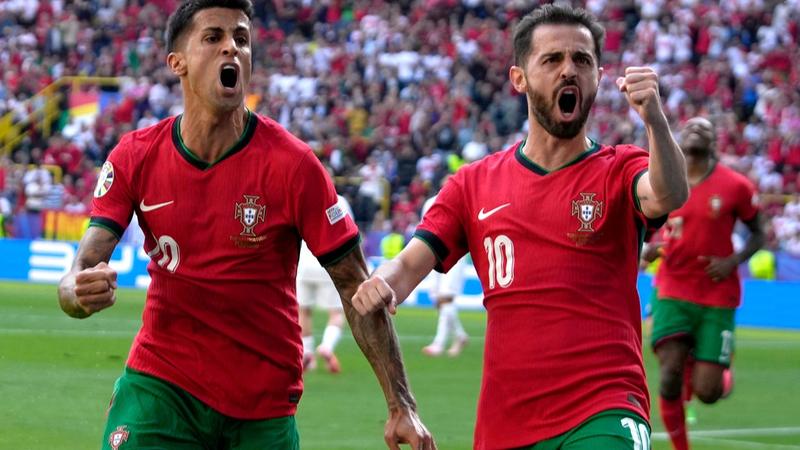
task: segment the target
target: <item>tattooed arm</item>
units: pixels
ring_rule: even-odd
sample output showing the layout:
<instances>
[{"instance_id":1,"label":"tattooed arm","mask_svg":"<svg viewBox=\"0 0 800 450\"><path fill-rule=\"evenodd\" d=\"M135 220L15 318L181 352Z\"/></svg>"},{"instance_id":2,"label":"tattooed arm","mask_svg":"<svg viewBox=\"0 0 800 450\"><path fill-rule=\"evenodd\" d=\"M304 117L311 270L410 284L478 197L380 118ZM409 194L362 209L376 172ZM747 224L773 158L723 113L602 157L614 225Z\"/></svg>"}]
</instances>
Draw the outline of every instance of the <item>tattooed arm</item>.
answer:
<instances>
[{"instance_id":1,"label":"tattooed arm","mask_svg":"<svg viewBox=\"0 0 800 450\"><path fill-rule=\"evenodd\" d=\"M118 241L117 237L109 231L100 227L89 227L79 245L78 251L70 271L61 279L58 290L58 296L61 309L68 315L75 318L86 318L98 311L112 306L116 302L115 290L117 286L117 273L107 264Z\"/></svg>"},{"instance_id":2,"label":"tattooed arm","mask_svg":"<svg viewBox=\"0 0 800 450\"><path fill-rule=\"evenodd\" d=\"M399 449L398 443L409 443L413 449L423 449L428 450L436 448L433 438L419 418L416 411L416 403L409 387L395 330L386 308L381 308L365 315L359 314L353 306L351 300L359 286L368 276L366 264L360 248L356 248L338 262L326 268L336 286L343 303L345 313L356 341L372 367L384 393L389 411L389 418L386 423L384 436L387 446L392 449Z\"/></svg>"}]
</instances>

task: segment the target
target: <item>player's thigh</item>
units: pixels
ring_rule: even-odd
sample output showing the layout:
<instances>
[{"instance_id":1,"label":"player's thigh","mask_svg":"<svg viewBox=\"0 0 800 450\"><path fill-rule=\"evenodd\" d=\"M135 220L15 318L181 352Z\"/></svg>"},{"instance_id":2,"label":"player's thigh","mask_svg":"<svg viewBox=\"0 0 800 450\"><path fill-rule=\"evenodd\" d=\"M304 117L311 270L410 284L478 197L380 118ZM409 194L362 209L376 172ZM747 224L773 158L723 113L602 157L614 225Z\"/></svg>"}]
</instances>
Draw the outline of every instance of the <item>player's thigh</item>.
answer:
<instances>
[{"instance_id":1,"label":"player's thigh","mask_svg":"<svg viewBox=\"0 0 800 450\"><path fill-rule=\"evenodd\" d=\"M298 431L294 415L264 420L238 420L230 419L224 433L227 444L224 448L228 450L296 450L300 448Z\"/></svg>"},{"instance_id":2,"label":"player's thigh","mask_svg":"<svg viewBox=\"0 0 800 450\"><path fill-rule=\"evenodd\" d=\"M704 307L702 319L696 330L694 355L696 360L709 362L726 367L730 365L732 355L734 351L735 309L731 308L722 308Z\"/></svg>"},{"instance_id":3,"label":"player's thigh","mask_svg":"<svg viewBox=\"0 0 800 450\"><path fill-rule=\"evenodd\" d=\"M204 441L213 439L203 433L215 428L213 413L209 414L210 409L184 391L170 384L152 377L127 370L115 384L104 433L102 450L116 450L120 448L151 449L202 450Z\"/></svg>"},{"instance_id":4,"label":"player's thigh","mask_svg":"<svg viewBox=\"0 0 800 450\"><path fill-rule=\"evenodd\" d=\"M698 322L700 313L697 305L688 302L667 298L658 298L654 301L653 308L653 313L652 346L655 351L659 345L668 340L677 338L684 339L692 337L695 324Z\"/></svg>"},{"instance_id":5,"label":"player's thigh","mask_svg":"<svg viewBox=\"0 0 800 450\"><path fill-rule=\"evenodd\" d=\"M610 410L594 416L576 428L561 445L559 450L594 450L598 449L611 450L650 450L651 429L647 421L637 414L626 410Z\"/></svg>"},{"instance_id":6,"label":"player's thigh","mask_svg":"<svg viewBox=\"0 0 800 450\"><path fill-rule=\"evenodd\" d=\"M307 280L298 280L297 285L297 299L300 307L310 308L316 305L317 299L317 290L318 282Z\"/></svg>"}]
</instances>

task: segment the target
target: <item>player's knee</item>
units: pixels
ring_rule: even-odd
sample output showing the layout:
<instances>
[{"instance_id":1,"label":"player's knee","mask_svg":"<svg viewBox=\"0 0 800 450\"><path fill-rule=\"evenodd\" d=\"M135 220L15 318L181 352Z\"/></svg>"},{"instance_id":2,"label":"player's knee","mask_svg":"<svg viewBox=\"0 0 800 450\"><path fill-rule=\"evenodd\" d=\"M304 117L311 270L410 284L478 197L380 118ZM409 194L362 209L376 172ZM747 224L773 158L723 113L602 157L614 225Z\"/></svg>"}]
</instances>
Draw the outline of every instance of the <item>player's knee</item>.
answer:
<instances>
[{"instance_id":1,"label":"player's knee","mask_svg":"<svg viewBox=\"0 0 800 450\"><path fill-rule=\"evenodd\" d=\"M682 364L665 364L661 366L660 373L660 392L663 397L668 398L675 398L680 396L682 387L683 377L683 368Z\"/></svg>"},{"instance_id":2,"label":"player's knee","mask_svg":"<svg viewBox=\"0 0 800 450\"><path fill-rule=\"evenodd\" d=\"M719 400L723 391L721 383L700 382L695 386L693 388L694 393L700 401L706 404L712 404Z\"/></svg>"}]
</instances>

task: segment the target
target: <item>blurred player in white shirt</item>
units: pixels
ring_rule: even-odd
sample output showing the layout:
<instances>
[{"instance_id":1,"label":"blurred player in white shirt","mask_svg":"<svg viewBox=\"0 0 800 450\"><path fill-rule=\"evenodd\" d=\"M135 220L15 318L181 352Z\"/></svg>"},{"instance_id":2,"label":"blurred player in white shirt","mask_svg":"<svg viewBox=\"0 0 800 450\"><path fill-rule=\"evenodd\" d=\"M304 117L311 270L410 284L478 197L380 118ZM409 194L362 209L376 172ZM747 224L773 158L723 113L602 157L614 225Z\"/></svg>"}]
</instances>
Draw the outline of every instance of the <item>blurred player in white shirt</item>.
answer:
<instances>
[{"instance_id":1,"label":"blurred player in white shirt","mask_svg":"<svg viewBox=\"0 0 800 450\"><path fill-rule=\"evenodd\" d=\"M450 347L447 351L448 355L453 357L459 355L468 340L468 336L464 329L458 316L458 310L454 301L456 296L463 292L464 284L464 272L467 265L467 256L463 256L445 275L434 270L429 276L433 278L430 294L439 311L437 330L433 341L421 350L428 356L438 356L443 353L448 339L452 334L452 342ZM422 210L422 217L437 199L435 195L424 202ZM446 177L441 182L442 187L448 178Z\"/></svg>"},{"instance_id":2,"label":"blurred player in white shirt","mask_svg":"<svg viewBox=\"0 0 800 450\"><path fill-rule=\"evenodd\" d=\"M302 331L303 351L303 371L316 369L315 344L313 333L313 311L314 305L328 312L328 321L320 344L316 349L316 354L322 358L328 371L332 373L340 373L340 365L334 351L335 347L340 340L345 319L340 297L329 275L310 251L303 240L299 258L297 276L297 297L299 305L299 318ZM353 218L352 209L346 199L338 194L338 206Z\"/></svg>"}]
</instances>

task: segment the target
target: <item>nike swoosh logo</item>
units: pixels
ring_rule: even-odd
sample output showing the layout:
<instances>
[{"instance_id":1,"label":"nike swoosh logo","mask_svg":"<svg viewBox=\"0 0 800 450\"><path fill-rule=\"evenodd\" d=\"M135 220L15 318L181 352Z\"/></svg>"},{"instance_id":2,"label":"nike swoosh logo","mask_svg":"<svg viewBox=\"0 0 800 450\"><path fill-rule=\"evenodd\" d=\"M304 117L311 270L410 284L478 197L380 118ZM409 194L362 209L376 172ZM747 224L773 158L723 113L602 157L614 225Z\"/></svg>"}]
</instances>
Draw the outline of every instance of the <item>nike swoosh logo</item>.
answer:
<instances>
[{"instance_id":1,"label":"nike swoosh logo","mask_svg":"<svg viewBox=\"0 0 800 450\"><path fill-rule=\"evenodd\" d=\"M506 203L506 204L501 205L491 210L484 212L484 210L482 207L478 214L478 220L482 221L495 213L500 210L510 205L510 203Z\"/></svg>"},{"instance_id":2,"label":"nike swoosh logo","mask_svg":"<svg viewBox=\"0 0 800 450\"><path fill-rule=\"evenodd\" d=\"M142 212L149 212L169 205L175 202L173 201L175 200L171 201L152 205L145 205L144 201L142 200L139 205Z\"/></svg>"}]
</instances>

